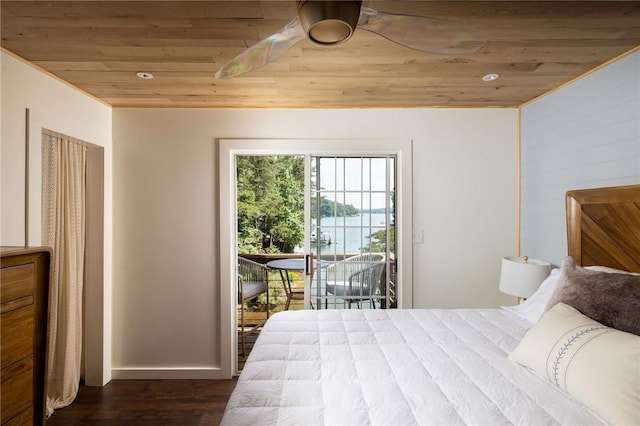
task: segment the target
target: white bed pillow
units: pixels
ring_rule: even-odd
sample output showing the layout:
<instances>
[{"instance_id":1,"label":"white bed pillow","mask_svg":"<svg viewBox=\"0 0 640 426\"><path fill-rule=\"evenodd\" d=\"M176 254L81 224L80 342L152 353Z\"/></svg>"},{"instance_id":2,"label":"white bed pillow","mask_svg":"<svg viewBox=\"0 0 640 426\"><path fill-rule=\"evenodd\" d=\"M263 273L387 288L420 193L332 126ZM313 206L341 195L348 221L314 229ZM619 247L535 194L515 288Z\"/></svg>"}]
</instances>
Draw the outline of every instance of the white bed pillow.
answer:
<instances>
[{"instance_id":1,"label":"white bed pillow","mask_svg":"<svg viewBox=\"0 0 640 426\"><path fill-rule=\"evenodd\" d=\"M631 425L640 424L640 336L610 328L593 320L566 304L560 303L549 310L527 333L509 357L513 361L530 368L583 403L610 424Z\"/></svg>"},{"instance_id":2,"label":"white bed pillow","mask_svg":"<svg viewBox=\"0 0 640 426\"><path fill-rule=\"evenodd\" d=\"M543 282L535 293L529 298L518 305L505 307L531 323L536 324L544 312L556 289L559 279L561 268L553 268L548 276ZM640 275L640 273L634 273L603 266L589 266L584 268L586 269L610 273L620 273L634 275Z\"/></svg>"},{"instance_id":3,"label":"white bed pillow","mask_svg":"<svg viewBox=\"0 0 640 426\"><path fill-rule=\"evenodd\" d=\"M523 302L515 306L505 307L528 321L535 324L543 314L548 303L555 291L558 281L560 273L560 268L554 268L549 275L543 282L534 294Z\"/></svg>"}]
</instances>

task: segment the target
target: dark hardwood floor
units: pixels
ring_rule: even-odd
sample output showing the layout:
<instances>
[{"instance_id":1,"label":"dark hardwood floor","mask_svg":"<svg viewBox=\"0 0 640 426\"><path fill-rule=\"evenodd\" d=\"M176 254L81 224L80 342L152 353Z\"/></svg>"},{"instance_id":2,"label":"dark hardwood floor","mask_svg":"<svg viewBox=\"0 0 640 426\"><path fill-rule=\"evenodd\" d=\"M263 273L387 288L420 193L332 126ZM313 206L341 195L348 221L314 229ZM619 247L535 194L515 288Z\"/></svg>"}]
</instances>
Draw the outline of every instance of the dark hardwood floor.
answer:
<instances>
[{"instance_id":1,"label":"dark hardwood floor","mask_svg":"<svg viewBox=\"0 0 640 426\"><path fill-rule=\"evenodd\" d=\"M47 421L47 426L68 425L155 425L219 425L229 397L234 388L237 379L231 380L114 380L103 387L89 387L81 385L77 397L70 406L57 410ZM261 327L246 335L245 357L241 355L241 344L238 345L238 369L242 368L261 329Z\"/></svg>"},{"instance_id":2,"label":"dark hardwood floor","mask_svg":"<svg viewBox=\"0 0 640 426\"><path fill-rule=\"evenodd\" d=\"M235 386L236 380L115 380L102 387L91 387L81 386L75 401L69 406L55 411L47 421L47 426L66 425L219 425L228 399Z\"/></svg>"}]
</instances>

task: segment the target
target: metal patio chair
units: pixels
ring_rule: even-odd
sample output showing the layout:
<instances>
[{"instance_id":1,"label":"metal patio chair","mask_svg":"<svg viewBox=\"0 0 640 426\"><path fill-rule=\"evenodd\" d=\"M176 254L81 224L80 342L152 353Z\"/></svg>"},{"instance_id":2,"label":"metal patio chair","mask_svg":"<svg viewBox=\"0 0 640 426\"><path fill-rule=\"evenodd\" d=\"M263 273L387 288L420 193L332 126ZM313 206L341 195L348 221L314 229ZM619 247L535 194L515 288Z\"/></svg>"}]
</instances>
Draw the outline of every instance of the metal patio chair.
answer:
<instances>
[{"instance_id":1,"label":"metal patio chair","mask_svg":"<svg viewBox=\"0 0 640 426\"><path fill-rule=\"evenodd\" d=\"M372 254L363 254L350 257L340 262L334 263L330 265L326 268L326 292L340 298L344 299L348 304L350 309L352 303L356 303L357 307L361 309L361 302L367 300L371 302L373 308L375 308L375 300L380 298L378 294L382 292L385 267L385 255L377 253Z\"/></svg>"},{"instance_id":2,"label":"metal patio chair","mask_svg":"<svg viewBox=\"0 0 640 426\"><path fill-rule=\"evenodd\" d=\"M266 317L269 318L269 300L268 277L268 270L266 266L248 259L238 256L237 265L238 287L238 302L240 308L242 357L245 355L245 335L256 330L260 326L265 322L263 321L247 330L245 328L245 319L246 303L264 293L266 293L267 304Z\"/></svg>"}]
</instances>

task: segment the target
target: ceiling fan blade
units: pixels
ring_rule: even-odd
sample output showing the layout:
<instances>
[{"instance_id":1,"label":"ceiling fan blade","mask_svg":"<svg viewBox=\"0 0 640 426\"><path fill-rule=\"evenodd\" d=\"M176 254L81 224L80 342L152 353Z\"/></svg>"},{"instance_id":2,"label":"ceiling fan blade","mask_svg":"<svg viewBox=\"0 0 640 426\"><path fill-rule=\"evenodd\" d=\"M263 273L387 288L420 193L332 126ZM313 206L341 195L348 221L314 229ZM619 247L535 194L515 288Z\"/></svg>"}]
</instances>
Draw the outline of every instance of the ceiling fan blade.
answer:
<instances>
[{"instance_id":1,"label":"ceiling fan blade","mask_svg":"<svg viewBox=\"0 0 640 426\"><path fill-rule=\"evenodd\" d=\"M275 60L296 43L306 37L305 33L297 17L278 32L259 42L244 51L226 64L214 74L214 78L228 78L240 75L258 68L266 64Z\"/></svg>"},{"instance_id":2,"label":"ceiling fan blade","mask_svg":"<svg viewBox=\"0 0 640 426\"><path fill-rule=\"evenodd\" d=\"M420 51L425 52L443 54L461 54L472 53L480 49L488 41L488 36L483 32L462 24L436 18L418 16L394 14L381 12L362 6L358 27L380 35L385 38L400 45Z\"/></svg>"}]
</instances>

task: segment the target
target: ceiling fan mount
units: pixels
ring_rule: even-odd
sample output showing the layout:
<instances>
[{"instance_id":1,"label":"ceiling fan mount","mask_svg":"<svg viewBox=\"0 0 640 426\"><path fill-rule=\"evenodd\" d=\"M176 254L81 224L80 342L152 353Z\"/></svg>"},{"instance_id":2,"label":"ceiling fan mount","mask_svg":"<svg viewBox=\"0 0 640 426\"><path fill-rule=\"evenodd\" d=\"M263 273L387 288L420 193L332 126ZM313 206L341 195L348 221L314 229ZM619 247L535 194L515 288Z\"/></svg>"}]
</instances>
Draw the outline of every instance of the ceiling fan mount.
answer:
<instances>
[{"instance_id":1,"label":"ceiling fan mount","mask_svg":"<svg viewBox=\"0 0 640 426\"><path fill-rule=\"evenodd\" d=\"M297 0L298 16L301 24L308 38L314 42L323 45L332 45L342 43L346 41L353 35L359 20L362 0L336 1Z\"/></svg>"}]
</instances>

